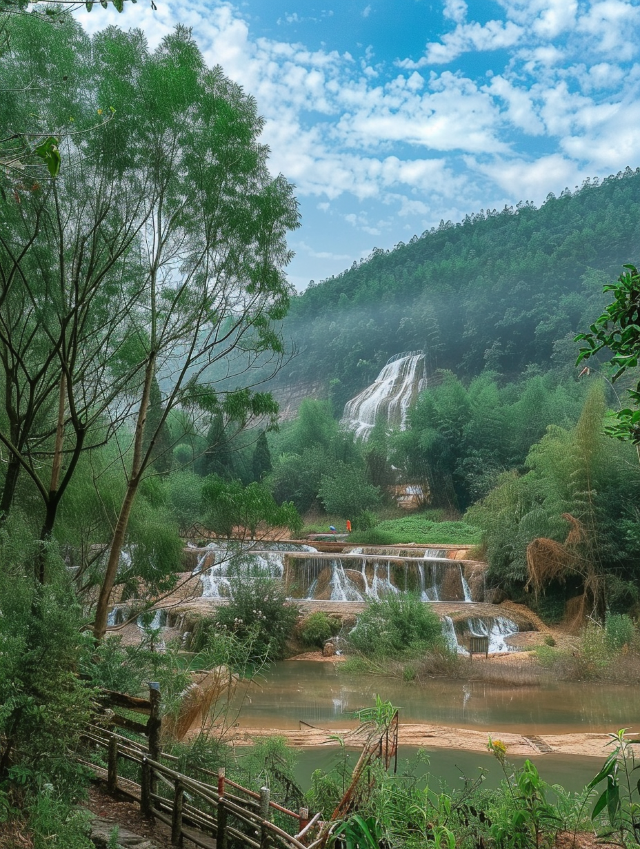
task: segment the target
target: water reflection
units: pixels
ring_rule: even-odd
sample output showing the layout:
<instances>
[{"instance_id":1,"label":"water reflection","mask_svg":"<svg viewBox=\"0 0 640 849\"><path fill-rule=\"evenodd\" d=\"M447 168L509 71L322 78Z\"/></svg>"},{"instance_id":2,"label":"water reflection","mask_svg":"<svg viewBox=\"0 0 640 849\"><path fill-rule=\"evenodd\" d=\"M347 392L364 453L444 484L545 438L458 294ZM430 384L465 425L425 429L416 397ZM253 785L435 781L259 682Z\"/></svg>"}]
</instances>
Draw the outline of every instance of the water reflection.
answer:
<instances>
[{"instance_id":1,"label":"water reflection","mask_svg":"<svg viewBox=\"0 0 640 849\"><path fill-rule=\"evenodd\" d=\"M435 679L424 685L365 675L349 675L339 672L333 664L295 661L276 664L266 671L259 688L251 691L251 703L244 706L239 720L244 727L298 728L299 721L322 727L346 727L351 723L346 714L372 705L376 694L400 707L402 723L421 722L494 731L498 729L533 733L606 732L622 727L638 727L640 723L640 700L635 698L633 687L568 683L521 687L490 685L485 683Z\"/></svg>"}]
</instances>

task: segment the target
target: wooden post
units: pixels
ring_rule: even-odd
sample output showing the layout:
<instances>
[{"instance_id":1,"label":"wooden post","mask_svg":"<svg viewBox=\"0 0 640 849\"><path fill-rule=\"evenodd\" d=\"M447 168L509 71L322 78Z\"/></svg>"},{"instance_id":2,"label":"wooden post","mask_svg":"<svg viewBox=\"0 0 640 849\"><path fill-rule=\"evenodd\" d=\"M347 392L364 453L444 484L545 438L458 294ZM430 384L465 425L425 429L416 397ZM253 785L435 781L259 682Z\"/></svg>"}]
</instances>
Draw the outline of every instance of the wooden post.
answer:
<instances>
[{"instance_id":1,"label":"wooden post","mask_svg":"<svg viewBox=\"0 0 640 849\"><path fill-rule=\"evenodd\" d=\"M227 811L223 800L225 779L225 767L218 768L218 791L219 799L217 813L217 831L216 835L217 849L228 849L228 837L226 829Z\"/></svg>"},{"instance_id":2,"label":"wooden post","mask_svg":"<svg viewBox=\"0 0 640 849\"><path fill-rule=\"evenodd\" d=\"M173 846L182 846L182 822L183 814L184 788L180 779L175 779L175 787L172 817L172 830L171 841Z\"/></svg>"},{"instance_id":3,"label":"wooden post","mask_svg":"<svg viewBox=\"0 0 640 849\"><path fill-rule=\"evenodd\" d=\"M151 784L151 767L148 762L147 758L143 758L141 772L141 811L143 815L148 817L152 815Z\"/></svg>"},{"instance_id":4,"label":"wooden post","mask_svg":"<svg viewBox=\"0 0 640 849\"><path fill-rule=\"evenodd\" d=\"M299 832L306 828L309 822L309 809L304 807L299 809ZM306 843L307 834L305 834L300 840L302 843Z\"/></svg>"},{"instance_id":5,"label":"wooden post","mask_svg":"<svg viewBox=\"0 0 640 849\"><path fill-rule=\"evenodd\" d=\"M261 849L269 849L270 843L270 833L263 823L270 821L270 789L264 786L260 791L260 814L262 821L260 832L260 845Z\"/></svg>"},{"instance_id":6,"label":"wooden post","mask_svg":"<svg viewBox=\"0 0 640 849\"><path fill-rule=\"evenodd\" d=\"M159 762L160 758L160 735L161 729L160 706L160 692L159 685L155 682L149 682L149 697L151 708L147 726L149 755L152 760ZM150 793L156 793L157 780L154 771L150 770Z\"/></svg>"},{"instance_id":7,"label":"wooden post","mask_svg":"<svg viewBox=\"0 0 640 849\"><path fill-rule=\"evenodd\" d=\"M115 794L118 788L117 785L117 773L118 767L117 763L118 755L118 741L115 735L113 734L109 737L108 756L108 768L107 789L110 794Z\"/></svg>"}]
</instances>

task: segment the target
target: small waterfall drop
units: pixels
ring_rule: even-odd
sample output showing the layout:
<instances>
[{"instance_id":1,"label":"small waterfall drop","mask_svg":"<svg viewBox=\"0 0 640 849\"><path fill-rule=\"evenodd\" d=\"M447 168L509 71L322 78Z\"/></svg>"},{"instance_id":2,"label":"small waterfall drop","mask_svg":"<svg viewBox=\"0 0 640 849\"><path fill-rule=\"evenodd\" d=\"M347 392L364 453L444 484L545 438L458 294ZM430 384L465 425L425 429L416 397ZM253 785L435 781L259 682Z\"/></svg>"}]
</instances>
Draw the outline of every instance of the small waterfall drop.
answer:
<instances>
[{"instance_id":1,"label":"small waterfall drop","mask_svg":"<svg viewBox=\"0 0 640 849\"><path fill-rule=\"evenodd\" d=\"M355 432L357 438L367 439L379 416L383 415L389 424L395 424L404 430L408 408L426 384L424 352L420 351L402 354L390 359L379 374L375 382L367 387L345 405L342 421L342 425Z\"/></svg>"},{"instance_id":2,"label":"small waterfall drop","mask_svg":"<svg viewBox=\"0 0 640 849\"><path fill-rule=\"evenodd\" d=\"M464 575L464 571L462 565L460 565L460 575L464 596L464 602L469 603L473 601L468 583Z\"/></svg>"},{"instance_id":3,"label":"small waterfall drop","mask_svg":"<svg viewBox=\"0 0 640 849\"><path fill-rule=\"evenodd\" d=\"M208 545L199 558L193 574L199 574L203 589L202 597L217 599L225 599L231 596L234 579L250 581L265 577L279 579L283 578L285 553L292 550L312 553L317 551L314 547L307 545L296 545L281 543L260 543L260 550L254 550L229 543L213 542Z\"/></svg>"},{"instance_id":4,"label":"small waterfall drop","mask_svg":"<svg viewBox=\"0 0 640 849\"><path fill-rule=\"evenodd\" d=\"M442 622L442 629L444 637L449 649L453 652L460 654L469 654L463 646L459 644L457 635L453 621L450 616L444 616Z\"/></svg>"},{"instance_id":5,"label":"small waterfall drop","mask_svg":"<svg viewBox=\"0 0 640 849\"><path fill-rule=\"evenodd\" d=\"M506 641L507 637L513 635L519 631L518 627L515 622L505 617L499 616L492 617L489 625L484 619L476 618L471 618L467 620L467 624L469 632L472 636L484 636L489 638L489 653L497 653L510 652L515 650Z\"/></svg>"}]
</instances>

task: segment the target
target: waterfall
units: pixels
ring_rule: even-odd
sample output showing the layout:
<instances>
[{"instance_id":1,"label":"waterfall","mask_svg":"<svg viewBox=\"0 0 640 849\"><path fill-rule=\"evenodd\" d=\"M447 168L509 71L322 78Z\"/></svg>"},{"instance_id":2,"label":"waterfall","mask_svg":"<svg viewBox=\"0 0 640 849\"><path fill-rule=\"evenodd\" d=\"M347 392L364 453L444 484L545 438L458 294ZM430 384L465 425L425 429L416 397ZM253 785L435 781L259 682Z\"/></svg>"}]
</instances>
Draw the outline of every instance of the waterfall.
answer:
<instances>
[{"instance_id":1,"label":"waterfall","mask_svg":"<svg viewBox=\"0 0 640 849\"><path fill-rule=\"evenodd\" d=\"M332 572L330 583L331 591L330 600L346 602L349 601L364 601L364 598L355 585L348 577L345 572L344 568L339 560L330 560Z\"/></svg>"},{"instance_id":2,"label":"waterfall","mask_svg":"<svg viewBox=\"0 0 640 849\"><path fill-rule=\"evenodd\" d=\"M460 565L460 575L464 596L464 601L468 603L473 601L468 583L464 575L464 571L462 565Z\"/></svg>"},{"instance_id":3,"label":"waterfall","mask_svg":"<svg viewBox=\"0 0 640 849\"><path fill-rule=\"evenodd\" d=\"M442 627L443 635L448 646L451 651L460 654L468 654L467 650L459 644L453 620L449 616L445 616L442 621Z\"/></svg>"},{"instance_id":4,"label":"waterfall","mask_svg":"<svg viewBox=\"0 0 640 849\"><path fill-rule=\"evenodd\" d=\"M387 362L375 381L345 405L342 422L345 427L355 432L356 437L366 440L374 426L379 414L383 414L389 424L395 424L404 430L408 408L425 384L425 371L424 354L420 352L412 352L392 358Z\"/></svg>"},{"instance_id":5,"label":"waterfall","mask_svg":"<svg viewBox=\"0 0 640 849\"><path fill-rule=\"evenodd\" d=\"M491 623L490 627L484 619L476 618L471 618L467 620L467 624L469 632L472 636L485 636L489 637L489 653L509 652L515 650L506 643L506 637L510 636L518 632L518 627L515 622L505 617L498 616L496 617L490 617Z\"/></svg>"},{"instance_id":6,"label":"waterfall","mask_svg":"<svg viewBox=\"0 0 640 849\"><path fill-rule=\"evenodd\" d=\"M158 630L161 628L166 627L167 623L167 610L159 609L154 611L154 615L152 619L146 627L149 630ZM145 628L144 620L145 618L145 614L141 614L137 619L137 624L139 628Z\"/></svg>"},{"instance_id":7,"label":"waterfall","mask_svg":"<svg viewBox=\"0 0 640 849\"><path fill-rule=\"evenodd\" d=\"M216 542L209 544L199 559L193 574L199 574L203 589L202 597L218 599L229 598L232 593L232 582L234 578L249 581L264 577L282 579L284 571L284 552L293 547L282 544L267 544L270 550L253 551L241 548L231 543L226 544ZM206 560L213 557L214 563L205 571ZM296 546L297 550L316 550L309 546Z\"/></svg>"}]
</instances>

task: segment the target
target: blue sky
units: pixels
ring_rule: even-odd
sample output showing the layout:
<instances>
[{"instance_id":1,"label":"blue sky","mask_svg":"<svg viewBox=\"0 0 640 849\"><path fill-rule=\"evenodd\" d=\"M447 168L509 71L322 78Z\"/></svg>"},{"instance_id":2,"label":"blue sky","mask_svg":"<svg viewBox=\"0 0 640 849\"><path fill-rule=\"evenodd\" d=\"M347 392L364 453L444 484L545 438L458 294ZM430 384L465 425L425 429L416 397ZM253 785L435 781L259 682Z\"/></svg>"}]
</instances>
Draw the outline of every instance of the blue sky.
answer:
<instances>
[{"instance_id":1,"label":"blue sky","mask_svg":"<svg viewBox=\"0 0 640 849\"><path fill-rule=\"evenodd\" d=\"M548 194L640 164L640 0L320 0L245 0L236 4L219 0L158 0L155 13L141 1L118 16L114 10L77 13L90 32L111 23L144 29L152 47L178 22L190 26L208 63L220 65L255 98L267 122L263 136L271 149L271 167L294 183L301 206L302 227L289 238L296 255L288 275L298 289L341 271L376 247L388 248L446 220L459 220L467 213L532 199L538 205Z\"/></svg>"}]
</instances>

